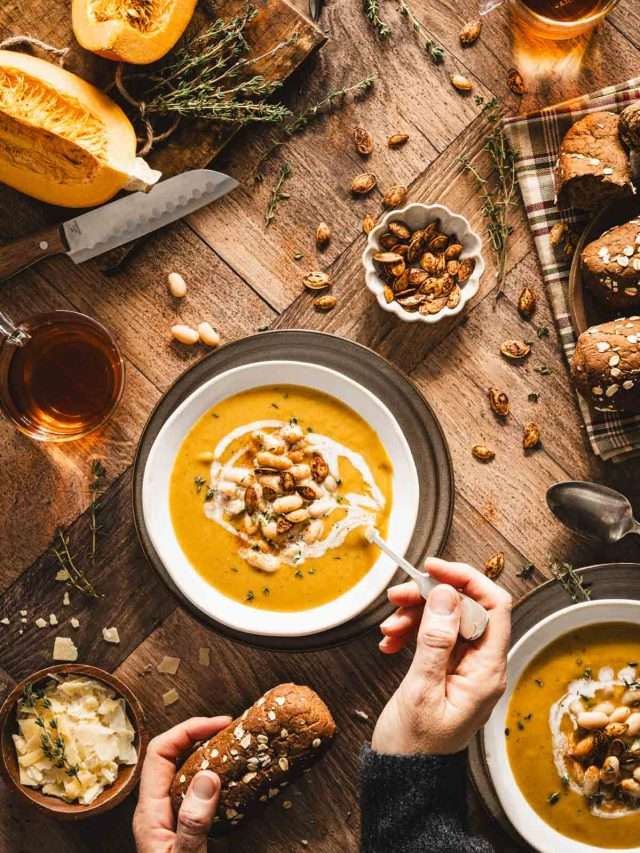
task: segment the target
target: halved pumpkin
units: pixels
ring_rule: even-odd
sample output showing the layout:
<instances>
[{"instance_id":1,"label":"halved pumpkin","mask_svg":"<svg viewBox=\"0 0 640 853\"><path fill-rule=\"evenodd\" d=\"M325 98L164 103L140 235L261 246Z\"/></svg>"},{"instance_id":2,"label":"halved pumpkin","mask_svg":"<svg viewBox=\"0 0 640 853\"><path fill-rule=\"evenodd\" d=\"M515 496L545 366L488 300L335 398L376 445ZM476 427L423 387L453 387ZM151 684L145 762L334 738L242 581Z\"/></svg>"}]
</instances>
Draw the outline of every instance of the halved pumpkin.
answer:
<instances>
[{"instance_id":1,"label":"halved pumpkin","mask_svg":"<svg viewBox=\"0 0 640 853\"><path fill-rule=\"evenodd\" d=\"M72 25L77 41L86 49L108 59L136 64L146 64L154 62L163 57L175 44L182 35L193 15L198 0L72 0Z\"/></svg>"},{"instance_id":2,"label":"halved pumpkin","mask_svg":"<svg viewBox=\"0 0 640 853\"><path fill-rule=\"evenodd\" d=\"M0 180L18 190L48 203L71 207L87 207L97 205L109 199L122 189L148 189L160 176L160 172L153 172L144 161L136 157L136 136L132 124L118 105L88 82L56 65L26 54L0 50Z\"/></svg>"}]
</instances>

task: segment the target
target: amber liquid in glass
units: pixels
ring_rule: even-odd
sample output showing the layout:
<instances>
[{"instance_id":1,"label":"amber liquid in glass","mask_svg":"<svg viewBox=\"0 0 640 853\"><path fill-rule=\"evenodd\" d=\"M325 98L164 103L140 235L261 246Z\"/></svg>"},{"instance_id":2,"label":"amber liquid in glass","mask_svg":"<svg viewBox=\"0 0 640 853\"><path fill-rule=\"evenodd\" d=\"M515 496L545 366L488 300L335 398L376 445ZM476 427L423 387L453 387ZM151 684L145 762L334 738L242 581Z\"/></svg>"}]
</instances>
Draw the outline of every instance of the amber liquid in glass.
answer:
<instances>
[{"instance_id":1,"label":"amber liquid in glass","mask_svg":"<svg viewBox=\"0 0 640 853\"><path fill-rule=\"evenodd\" d=\"M2 380L0 401L5 412L23 431L37 439L64 440L85 435L100 425L110 414L121 396L124 380L124 366L117 347L106 330L90 318L74 312L58 311L32 318L19 326L31 337L22 348L4 343L1 360Z\"/></svg>"},{"instance_id":2,"label":"amber liquid in glass","mask_svg":"<svg viewBox=\"0 0 640 853\"><path fill-rule=\"evenodd\" d=\"M568 22L576 22L588 18L604 9L607 5L607 0L521 0L523 5L540 15L552 20Z\"/></svg>"}]
</instances>

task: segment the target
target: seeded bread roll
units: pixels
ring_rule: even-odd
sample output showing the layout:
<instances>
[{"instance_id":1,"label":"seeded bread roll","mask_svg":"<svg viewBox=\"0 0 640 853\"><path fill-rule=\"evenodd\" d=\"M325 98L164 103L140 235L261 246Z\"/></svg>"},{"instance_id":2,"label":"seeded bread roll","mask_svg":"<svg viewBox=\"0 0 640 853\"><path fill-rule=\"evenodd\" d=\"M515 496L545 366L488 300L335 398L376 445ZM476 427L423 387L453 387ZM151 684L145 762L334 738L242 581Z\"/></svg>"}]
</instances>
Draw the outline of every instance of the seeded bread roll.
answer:
<instances>
[{"instance_id":1,"label":"seeded bread roll","mask_svg":"<svg viewBox=\"0 0 640 853\"><path fill-rule=\"evenodd\" d=\"M618 129L619 120L616 114L608 112L598 112L586 116L576 122L565 135L561 143L555 175L556 189L559 204L564 207L569 206L584 210L593 210L615 198L629 197L636 191L631 180L630 158L620 139Z\"/></svg>"},{"instance_id":2,"label":"seeded bread roll","mask_svg":"<svg viewBox=\"0 0 640 853\"><path fill-rule=\"evenodd\" d=\"M612 412L640 412L640 317L634 316L616 320L591 327L579 337L572 361L572 374L576 387L582 395L596 410Z\"/></svg>"},{"instance_id":3,"label":"seeded bread roll","mask_svg":"<svg viewBox=\"0 0 640 853\"><path fill-rule=\"evenodd\" d=\"M177 813L193 776L201 769L210 769L219 775L222 785L219 808L214 821L214 834L222 833L235 826L247 815L258 809L259 805L277 796L290 780L315 763L326 751L332 742L336 727L330 711L320 697L309 687L286 683L274 687L226 728L194 751L178 770L171 788L172 804Z\"/></svg>"},{"instance_id":4,"label":"seeded bread roll","mask_svg":"<svg viewBox=\"0 0 640 853\"><path fill-rule=\"evenodd\" d=\"M634 312L640 304L640 219L635 219L623 225L614 227L586 246L581 255L583 278L585 283L600 302L614 309Z\"/></svg>"}]
</instances>

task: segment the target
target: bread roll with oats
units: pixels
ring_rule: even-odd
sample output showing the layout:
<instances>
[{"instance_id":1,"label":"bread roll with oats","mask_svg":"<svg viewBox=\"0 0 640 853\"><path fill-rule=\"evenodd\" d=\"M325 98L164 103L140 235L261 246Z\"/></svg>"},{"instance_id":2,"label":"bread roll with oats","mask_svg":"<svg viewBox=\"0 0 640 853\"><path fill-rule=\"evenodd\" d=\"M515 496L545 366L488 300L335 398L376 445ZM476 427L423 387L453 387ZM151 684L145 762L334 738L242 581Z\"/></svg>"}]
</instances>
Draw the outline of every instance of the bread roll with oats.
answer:
<instances>
[{"instance_id":1,"label":"bread roll with oats","mask_svg":"<svg viewBox=\"0 0 640 853\"><path fill-rule=\"evenodd\" d=\"M640 317L635 316L603 323L590 328L580 335L572 361L572 373L575 385L583 397L598 411L613 412L640 412Z\"/></svg>"},{"instance_id":2,"label":"bread roll with oats","mask_svg":"<svg viewBox=\"0 0 640 853\"><path fill-rule=\"evenodd\" d=\"M635 313L640 305L640 219L636 218L624 224L616 226L603 233L599 238L589 243L582 252L581 259L583 280L598 301L617 311Z\"/></svg>"},{"instance_id":3,"label":"bread roll with oats","mask_svg":"<svg viewBox=\"0 0 640 853\"><path fill-rule=\"evenodd\" d=\"M308 687L285 683L271 689L225 729L197 748L179 768L172 784L171 795L174 811L178 811L193 777L200 770L209 769L218 774L222 784L219 806L212 828L213 834L222 833L232 828L266 802L276 797L291 780L315 763L328 749L334 738L336 727L330 711L320 697Z\"/></svg>"}]
</instances>

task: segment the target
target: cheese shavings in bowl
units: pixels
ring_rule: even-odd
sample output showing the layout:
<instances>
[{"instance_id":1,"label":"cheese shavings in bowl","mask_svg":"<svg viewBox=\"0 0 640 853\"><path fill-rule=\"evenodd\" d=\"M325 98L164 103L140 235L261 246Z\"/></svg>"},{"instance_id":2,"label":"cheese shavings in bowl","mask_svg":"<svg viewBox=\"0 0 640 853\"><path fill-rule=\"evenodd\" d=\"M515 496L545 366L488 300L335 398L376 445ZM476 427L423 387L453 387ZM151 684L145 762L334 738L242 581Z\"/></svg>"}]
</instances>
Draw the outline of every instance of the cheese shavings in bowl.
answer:
<instances>
[{"instance_id":1,"label":"cheese shavings in bowl","mask_svg":"<svg viewBox=\"0 0 640 853\"><path fill-rule=\"evenodd\" d=\"M44 794L85 805L92 803L103 791L117 779L120 765L135 765L138 759L134 743L135 731L127 715L125 701L106 685L91 677L52 677L43 688L36 689L30 684L25 690L16 708L19 733L12 735L18 758L20 784L40 788Z\"/></svg>"}]
</instances>

